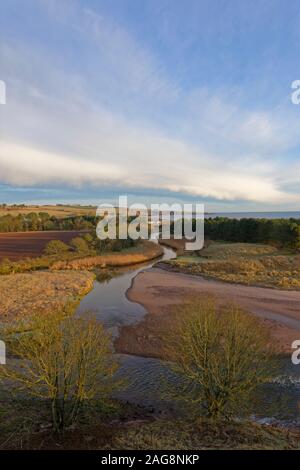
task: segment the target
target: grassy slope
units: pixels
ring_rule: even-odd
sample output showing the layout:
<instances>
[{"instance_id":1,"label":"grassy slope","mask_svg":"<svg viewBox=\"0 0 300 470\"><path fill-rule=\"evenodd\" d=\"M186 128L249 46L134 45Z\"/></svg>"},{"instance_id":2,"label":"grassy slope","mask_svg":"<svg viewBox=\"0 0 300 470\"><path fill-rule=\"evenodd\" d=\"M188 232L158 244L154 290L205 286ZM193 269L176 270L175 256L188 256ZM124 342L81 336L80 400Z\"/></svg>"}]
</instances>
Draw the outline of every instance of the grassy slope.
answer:
<instances>
[{"instance_id":1,"label":"grassy slope","mask_svg":"<svg viewBox=\"0 0 300 470\"><path fill-rule=\"evenodd\" d=\"M38 272L40 273L20 274L0 276L0 291L6 294L0 296L0 321L7 321L22 316L26 316L35 313L47 314L64 307L70 303L75 303L86 293L91 289L93 284L94 274L90 272Z\"/></svg>"},{"instance_id":2,"label":"grassy slope","mask_svg":"<svg viewBox=\"0 0 300 470\"><path fill-rule=\"evenodd\" d=\"M188 256L185 254L170 262L171 266L177 270L193 274L206 275L224 281L252 285L267 286L288 289L300 289L300 255L293 254L285 252L280 252L276 248L266 245L239 243L213 243L205 248L198 255Z\"/></svg>"},{"instance_id":3,"label":"grassy slope","mask_svg":"<svg viewBox=\"0 0 300 470\"><path fill-rule=\"evenodd\" d=\"M231 422L213 423L203 420L197 422L183 420L171 421L158 420L150 424L129 429L121 434L116 440L114 444L116 449L139 449L143 450L147 449L162 450L178 450L233 449L300 449L299 433L290 433L286 430L258 425L253 423L243 423Z\"/></svg>"},{"instance_id":4,"label":"grassy slope","mask_svg":"<svg viewBox=\"0 0 300 470\"><path fill-rule=\"evenodd\" d=\"M0 449L96 449L129 450L180 450L233 449L300 449L299 432L281 429L270 426L264 426L252 423L223 422L218 424L205 421L155 419L125 416L121 420L117 418L110 421L102 416L94 416L93 423L80 422L75 428L66 431L63 436L55 436L47 426L47 422L33 425L32 414L28 413L28 407L19 410L12 420L1 420L0 427Z\"/></svg>"}]
</instances>

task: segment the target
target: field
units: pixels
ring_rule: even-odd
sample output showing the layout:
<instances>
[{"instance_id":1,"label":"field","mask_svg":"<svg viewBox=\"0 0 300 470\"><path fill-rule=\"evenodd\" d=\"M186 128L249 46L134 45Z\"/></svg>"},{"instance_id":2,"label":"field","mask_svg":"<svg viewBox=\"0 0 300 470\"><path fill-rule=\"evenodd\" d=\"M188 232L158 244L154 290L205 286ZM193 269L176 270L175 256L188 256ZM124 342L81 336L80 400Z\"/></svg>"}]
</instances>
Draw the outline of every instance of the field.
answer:
<instances>
[{"instance_id":1,"label":"field","mask_svg":"<svg viewBox=\"0 0 300 470\"><path fill-rule=\"evenodd\" d=\"M92 288L94 276L92 272L41 272L37 273L8 275L0 276L0 291L7 293L0 296L0 321L7 321L37 313L44 315L51 314L52 312L65 307L67 304L75 302Z\"/></svg>"},{"instance_id":2,"label":"field","mask_svg":"<svg viewBox=\"0 0 300 470\"><path fill-rule=\"evenodd\" d=\"M28 257L36 257L41 256L45 247L50 240L60 240L68 244L73 238L78 236L85 231L46 231L44 232L24 232L4 233L0 233L0 261L6 258L13 260L19 260Z\"/></svg>"},{"instance_id":3,"label":"field","mask_svg":"<svg viewBox=\"0 0 300 470\"><path fill-rule=\"evenodd\" d=\"M240 243L212 243L197 254L187 256L186 253L175 260L168 263L171 269L191 274L208 276L214 278L224 281L235 283L240 283L249 285L266 286L295 290L300 289L300 255L282 251L268 245Z\"/></svg>"},{"instance_id":4,"label":"field","mask_svg":"<svg viewBox=\"0 0 300 470\"><path fill-rule=\"evenodd\" d=\"M96 207L90 206L49 205L35 205L27 206L23 205L17 206L5 206L1 205L0 208L0 216L9 215L16 216L20 214L24 214L25 215L33 212L37 213L42 212L47 212L50 216L54 216L59 218L63 218L72 216L89 215L95 215L96 211Z\"/></svg>"}]
</instances>

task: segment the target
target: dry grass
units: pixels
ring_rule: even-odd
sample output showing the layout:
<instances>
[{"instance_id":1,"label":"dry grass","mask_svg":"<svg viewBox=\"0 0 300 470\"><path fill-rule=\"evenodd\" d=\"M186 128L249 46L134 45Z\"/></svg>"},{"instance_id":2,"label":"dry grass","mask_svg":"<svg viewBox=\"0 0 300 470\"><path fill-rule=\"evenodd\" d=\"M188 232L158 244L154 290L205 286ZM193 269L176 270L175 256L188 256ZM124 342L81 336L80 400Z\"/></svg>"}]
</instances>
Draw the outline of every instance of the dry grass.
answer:
<instances>
[{"instance_id":1,"label":"dry grass","mask_svg":"<svg viewBox=\"0 0 300 470\"><path fill-rule=\"evenodd\" d=\"M266 427L252 423L223 422L217 424L212 422L201 420L195 422L183 420L171 421L164 421L160 420L152 423L138 426L124 430L116 440L114 449L125 450L173 450L240 449L248 450L259 449L300 449L299 437L299 433L284 430L272 427Z\"/></svg>"},{"instance_id":2,"label":"dry grass","mask_svg":"<svg viewBox=\"0 0 300 470\"><path fill-rule=\"evenodd\" d=\"M77 270L92 269L96 267L104 268L109 267L125 267L148 261L160 257L163 253L163 249L159 245L152 242L145 241L141 241L134 247L123 249L119 252L105 252L101 255L95 255L95 250L90 250L85 253L80 253L72 251L57 254L28 257L22 259L16 260L1 259L1 249L0 252L0 275L4 275L16 273L22 273L48 269L53 270L66 270L73 269ZM71 238L72 232L62 232L60 240L64 240L64 234ZM52 240L50 231L48 236L43 238ZM32 232L37 234L48 232ZM27 237L31 239L34 241L34 237ZM35 239L40 239L39 234Z\"/></svg>"},{"instance_id":3,"label":"dry grass","mask_svg":"<svg viewBox=\"0 0 300 470\"><path fill-rule=\"evenodd\" d=\"M212 242L200 252L201 257L219 259L227 259L232 256L236 257L253 256L259 256L273 254L277 252L277 248L267 245L261 244L239 243L212 243Z\"/></svg>"},{"instance_id":4,"label":"dry grass","mask_svg":"<svg viewBox=\"0 0 300 470\"><path fill-rule=\"evenodd\" d=\"M5 294L0 296L0 321L7 321L40 312L45 315L64 307L68 304L75 302L92 288L94 276L91 272L54 272L38 272L40 273L19 274L4 276L0 276L0 291Z\"/></svg>"},{"instance_id":5,"label":"dry grass","mask_svg":"<svg viewBox=\"0 0 300 470\"><path fill-rule=\"evenodd\" d=\"M216 244L211 245L200 252L201 256L181 257L171 263L174 268L188 273L205 275L225 281L250 285L269 286L286 289L300 289L300 255L281 254L274 248L266 245L246 244L237 243L235 244Z\"/></svg>"},{"instance_id":6,"label":"dry grass","mask_svg":"<svg viewBox=\"0 0 300 470\"><path fill-rule=\"evenodd\" d=\"M95 415L91 423L81 422L77 426L67 430L63 435L54 435L46 424L49 424L42 414L41 406L31 406L27 403L20 404L16 414L14 405L9 421L8 418L8 406L0 412L3 418L0 423L0 450L34 449L89 450L95 449L116 450L202 450L209 449L228 450L232 449L249 450L261 449L270 450L300 450L299 431L282 429L271 426L265 426L249 422L222 422L218 424L201 419L196 421L192 419L156 419L144 417L141 410L133 416L126 414L121 417L116 416L112 419L103 420L103 416ZM40 425L36 425L36 419L40 421Z\"/></svg>"},{"instance_id":7,"label":"dry grass","mask_svg":"<svg viewBox=\"0 0 300 470\"><path fill-rule=\"evenodd\" d=\"M160 257L163 253L163 249L157 244L152 242L144 241L135 246L121 252L111 253L105 253L99 256L94 256L78 259L66 261L58 261L51 266L51 270L82 269L89 269L98 266L105 268L106 267L117 267L128 266L148 261Z\"/></svg>"}]
</instances>

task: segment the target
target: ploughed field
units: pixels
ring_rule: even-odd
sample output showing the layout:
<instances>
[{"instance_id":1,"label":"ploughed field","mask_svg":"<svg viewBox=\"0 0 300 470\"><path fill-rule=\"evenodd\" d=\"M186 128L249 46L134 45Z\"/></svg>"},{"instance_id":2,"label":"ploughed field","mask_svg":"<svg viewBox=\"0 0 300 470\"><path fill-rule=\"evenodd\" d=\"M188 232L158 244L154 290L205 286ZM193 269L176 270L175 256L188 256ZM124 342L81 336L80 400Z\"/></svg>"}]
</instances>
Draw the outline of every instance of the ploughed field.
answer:
<instances>
[{"instance_id":1,"label":"ploughed field","mask_svg":"<svg viewBox=\"0 0 300 470\"><path fill-rule=\"evenodd\" d=\"M87 232L83 230L77 231L55 231L33 232L22 232L0 233L0 261L6 258L13 260L23 259L27 257L37 257L42 254L48 242L52 240L60 240L68 244L73 238Z\"/></svg>"}]
</instances>

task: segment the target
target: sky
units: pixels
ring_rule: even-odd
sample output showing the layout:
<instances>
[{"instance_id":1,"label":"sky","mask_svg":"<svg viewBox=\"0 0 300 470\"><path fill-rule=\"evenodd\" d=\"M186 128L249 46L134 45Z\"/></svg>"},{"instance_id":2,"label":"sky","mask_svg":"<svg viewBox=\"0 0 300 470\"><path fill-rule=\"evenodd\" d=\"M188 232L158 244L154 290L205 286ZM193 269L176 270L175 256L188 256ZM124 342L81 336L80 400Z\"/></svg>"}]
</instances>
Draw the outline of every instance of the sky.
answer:
<instances>
[{"instance_id":1,"label":"sky","mask_svg":"<svg viewBox=\"0 0 300 470\"><path fill-rule=\"evenodd\" d=\"M0 33L0 79L6 84L6 105L0 103L0 203L35 203L68 202L100 204L104 201L115 201L118 195L128 195L130 202L204 202L206 210L225 211L300 210L300 106L291 103L292 82L300 78L299 58L300 48L300 2L296 0L140 0L1 0Z\"/></svg>"}]
</instances>

